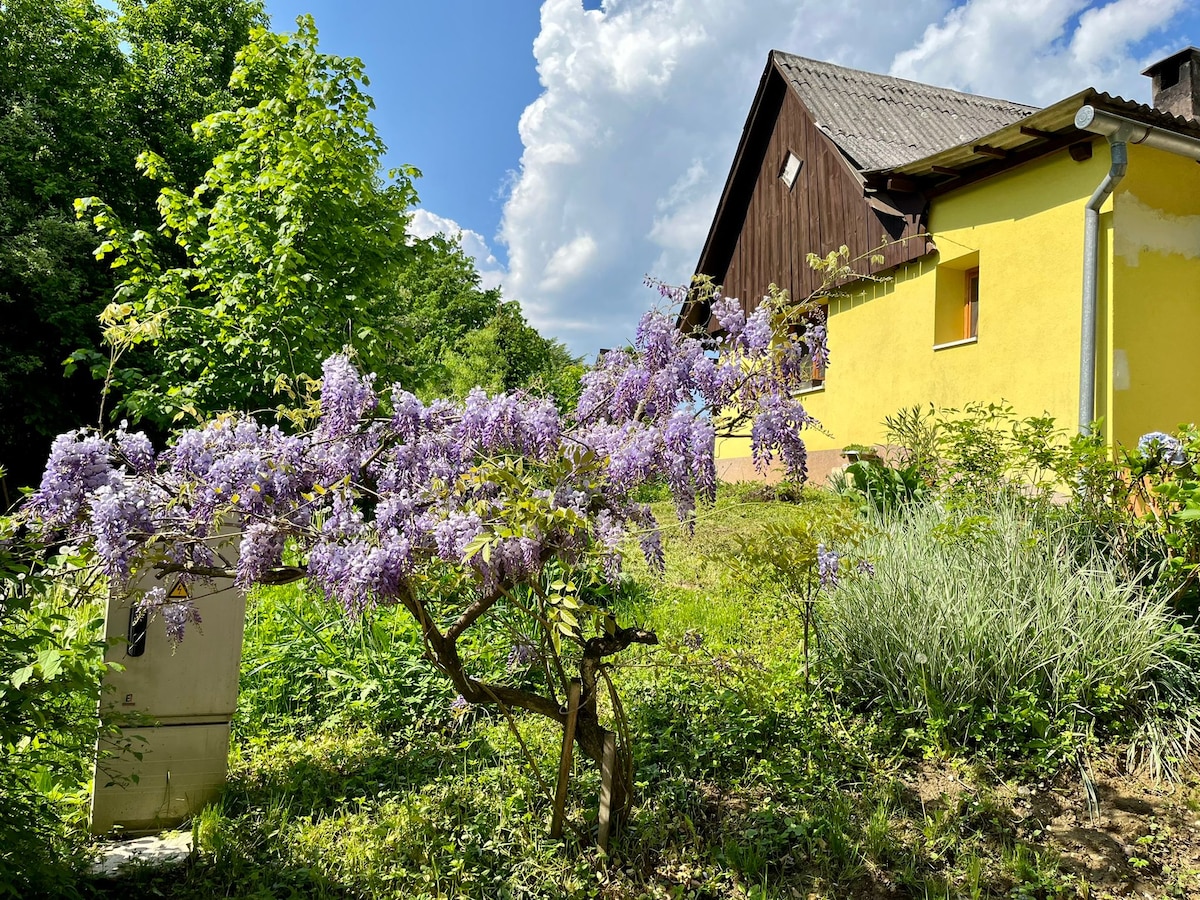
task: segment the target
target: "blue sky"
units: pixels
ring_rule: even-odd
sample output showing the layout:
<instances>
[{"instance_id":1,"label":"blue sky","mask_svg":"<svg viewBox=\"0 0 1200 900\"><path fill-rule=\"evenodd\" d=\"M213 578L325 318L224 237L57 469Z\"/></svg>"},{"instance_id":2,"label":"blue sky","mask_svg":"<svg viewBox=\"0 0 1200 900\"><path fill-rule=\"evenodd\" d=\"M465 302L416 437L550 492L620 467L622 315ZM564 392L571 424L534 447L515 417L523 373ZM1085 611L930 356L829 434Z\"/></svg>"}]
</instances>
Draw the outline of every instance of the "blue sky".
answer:
<instances>
[{"instance_id":1,"label":"blue sky","mask_svg":"<svg viewBox=\"0 0 1200 900\"><path fill-rule=\"evenodd\" d=\"M390 149L389 164L412 163L425 173L418 186L423 206L412 222L416 233L459 232L487 282L520 301L531 322L586 356L631 337L639 315L656 297L640 285L644 274L684 281L695 264L767 53L772 47L846 65L1024 102L1049 104L1089 85L1148 103L1148 81L1138 74L1146 65L1184 46L1200 44L1200 5L1193 0L905 0L903 16L889 0L519 0L266 0L276 30L289 30L300 12L314 14L325 52L363 58L377 106L375 122Z\"/></svg>"},{"instance_id":2,"label":"blue sky","mask_svg":"<svg viewBox=\"0 0 1200 900\"><path fill-rule=\"evenodd\" d=\"M389 148L387 165L412 164L423 171L418 187L423 205L484 235L494 234L500 222L504 185L520 159L522 147L516 126L522 112L540 93L532 46L539 29L539 2L532 0L271 0L266 4L275 30L291 30L297 15L311 12L317 24L323 52L363 58L371 83L368 90L376 100L375 122Z\"/></svg>"}]
</instances>

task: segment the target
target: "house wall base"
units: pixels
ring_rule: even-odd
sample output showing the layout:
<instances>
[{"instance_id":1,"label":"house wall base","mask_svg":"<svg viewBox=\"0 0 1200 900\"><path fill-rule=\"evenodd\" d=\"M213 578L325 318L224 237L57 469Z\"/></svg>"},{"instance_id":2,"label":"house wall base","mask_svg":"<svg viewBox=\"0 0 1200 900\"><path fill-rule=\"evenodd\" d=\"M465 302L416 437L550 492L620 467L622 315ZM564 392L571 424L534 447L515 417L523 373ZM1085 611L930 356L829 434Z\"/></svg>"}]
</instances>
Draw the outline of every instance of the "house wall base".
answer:
<instances>
[{"instance_id":1,"label":"house wall base","mask_svg":"<svg viewBox=\"0 0 1200 900\"><path fill-rule=\"evenodd\" d=\"M772 463L765 472L761 472L755 467L752 457L744 457L717 459L716 464L718 478L724 482L757 481L769 484L774 484L784 480L784 469L778 462ZM808 452L808 485L816 487L826 486L833 471L842 468L847 462L841 450L820 450Z\"/></svg>"}]
</instances>

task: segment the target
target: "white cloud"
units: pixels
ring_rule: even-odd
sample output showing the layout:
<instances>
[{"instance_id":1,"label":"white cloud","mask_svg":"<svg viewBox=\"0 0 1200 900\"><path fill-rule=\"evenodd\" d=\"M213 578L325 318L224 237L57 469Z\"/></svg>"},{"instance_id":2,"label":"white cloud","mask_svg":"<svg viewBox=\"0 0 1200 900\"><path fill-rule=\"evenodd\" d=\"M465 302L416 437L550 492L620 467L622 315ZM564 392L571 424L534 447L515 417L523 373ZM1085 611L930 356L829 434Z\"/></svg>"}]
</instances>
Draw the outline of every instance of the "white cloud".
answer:
<instances>
[{"instance_id":1,"label":"white cloud","mask_svg":"<svg viewBox=\"0 0 1200 900\"><path fill-rule=\"evenodd\" d=\"M1137 71L1161 50L1174 50L1188 41L1162 32L1189 0L1119 0L1090 7L1082 0L909 0L899 15L894 0L847 0L835 11L822 0L605 0L602 10L585 11L578 0L545 0L534 50L543 91L520 118L523 155L507 194L498 238L508 248L507 296L521 300L531 322L585 354L630 338L640 314L656 297L640 285L645 273L674 281L685 281L696 263L769 49L775 48L843 64L1017 100L1050 103L1090 85L1138 98L1147 92Z\"/></svg>"},{"instance_id":2,"label":"white cloud","mask_svg":"<svg viewBox=\"0 0 1200 900\"><path fill-rule=\"evenodd\" d=\"M631 338L638 317L655 296L640 285L645 274L682 282L694 267L769 50L776 47L852 65L885 67L894 53L921 37L924 21L942 12L945 0L914 0L893 29L872 28L880 4L856 0L834 15L817 0L607 0L601 11L584 11L578 0L545 0L541 10L541 31L533 46L544 93L524 111L519 126L525 150L505 204L499 239L508 246L506 292L521 301L531 322L565 340L574 350L587 353ZM921 24L904 24L914 15Z\"/></svg>"},{"instance_id":3,"label":"white cloud","mask_svg":"<svg viewBox=\"0 0 1200 900\"><path fill-rule=\"evenodd\" d=\"M500 287L504 279L503 267L494 255L483 236L476 232L462 227L454 220L440 216L420 207L413 212L408 231L417 238L425 238L438 234L452 238L457 237L464 252L475 260L476 269L479 273L482 287L486 289Z\"/></svg>"},{"instance_id":4,"label":"white cloud","mask_svg":"<svg viewBox=\"0 0 1200 900\"><path fill-rule=\"evenodd\" d=\"M595 259L598 250L597 243L590 234L582 234L557 248L546 263L543 277L539 285L539 292L551 292L572 286L588 269Z\"/></svg>"},{"instance_id":5,"label":"white cloud","mask_svg":"<svg viewBox=\"0 0 1200 900\"><path fill-rule=\"evenodd\" d=\"M1049 104L1090 86L1134 99L1148 101L1148 81L1138 74L1147 62L1136 50L1143 40L1163 31L1186 6L1189 0L1118 0L1100 5L1080 0L971 0L950 12L941 22L930 24L919 44L897 56L891 70L895 75L1036 104Z\"/></svg>"}]
</instances>

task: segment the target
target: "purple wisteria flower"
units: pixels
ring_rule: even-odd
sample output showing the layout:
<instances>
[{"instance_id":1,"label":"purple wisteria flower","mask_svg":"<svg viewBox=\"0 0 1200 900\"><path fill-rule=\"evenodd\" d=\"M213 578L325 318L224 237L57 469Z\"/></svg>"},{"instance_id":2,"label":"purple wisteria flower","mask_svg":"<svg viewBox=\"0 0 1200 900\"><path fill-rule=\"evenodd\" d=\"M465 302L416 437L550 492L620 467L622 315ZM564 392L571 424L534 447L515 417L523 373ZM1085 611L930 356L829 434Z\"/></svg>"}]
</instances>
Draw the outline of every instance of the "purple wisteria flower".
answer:
<instances>
[{"instance_id":1,"label":"purple wisteria flower","mask_svg":"<svg viewBox=\"0 0 1200 900\"><path fill-rule=\"evenodd\" d=\"M133 555L139 544L153 534L156 527L152 518L153 489L145 482L121 482L115 486L108 484L102 486L93 493L90 500L91 533L97 553L107 574L114 579L124 578L130 574Z\"/></svg>"},{"instance_id":2,"label":"purple wisteria flower","mask_svg":"<svg viewBox=\"0 0 1200 900\"><path fill-rule=\"evenodd\" d=\"M247 591L267 572L281 563L285 542L285 534L276 526L268 522L254 522L247 526L240 543L235 583L242 591Z\"/></svg>"},{"instance_id":3,"label":"purple wisteria flower","mask_svg":"<svg viewBox=\"0 0 1200 900\"><path fill-rule=\"evenodd\" d=\"M827 549L824 544L818 544L817 553L818 578L821 586L828 589L836 588L838 584L838 575L840 560L839 554L835 551Z\"/></svg>"},{"instance_id":4,"label":"purple wisteria flower","mask_svg":"<svg viewBox=\"0 0 1200 900\"><path fill-rule=\"evenodd\" d=\"M374 375L362 376L344 354L335 354L326 360L323 366L321 398L321 415L318 430L325 437L338 437L353 433L365 415L372 411L378 402L372 387Z\"/></svg>"},{"instance_id":5,"label":"purple wisteria flower","mask_svg":"<svg viewBox=\"0 0 1200 900\"><path fill-rule=\"evenodd\" d=\"M381 415L373 377L359 373L345 354L332 356L324 363L320 418L312 431L292 435L243 415L223 415L178 435L157 456L146 436L120 428L109 441L92 431L74 431L56 439L40 486L25 508L34 526L92 546L110 576L119 580L163 561L204 572L225 568L243 591L280 569L287 546L314 586L353 615L381 602L419 605L434 583L454 584L464 600L535 582L551 560L566 566L596 566L611 583L620 579L623 556L636 541L651 568L661 572L665 563L659 525L650 507L632 500L643 485L666 483L681 521L691 524L697 503L714 498L716 424L726 417L751 419L753 454L760 467L779 459L792 477L803 477L807 457L801 432L815 424L790 390L810 346L795 335L772 334L773 300L764 300L749 318L738 300L713 296L712 311L725 333L703 340L680 333L671 317L654 311L642 317L633 345L606 352L583 380L577 409L564 417L550 401L518 392L491 396L477 389L460 402L441 400L427 404L397 385L383 392L390 400L390 415ZM178 638L198 616L188 605L164 604L155 594L147 601ZM240 534L236 561L220 548L232 528Z\"/></svg>"},{"instance_id":6,"label":"purple wisteria flower","mask_svg":"<svg viewBox=\"0 0 1200 900\"><path fill-rule=\"evenodd\" d=\"M92 496L103 487L119 491L122 486L122 474L112 465L111 454L112 448L108 441L91 432L80 430L59 435L53 442L45 471L38 489L32 496L27 508L32 516L48 528L66 527L77 521L84 510L88 508Z\"/></svg>"},{"instance_id":7,"label":"purple wisteria flower","mask_svg":"<svg viewBox=\"0 0 1200 900\"><path fill-rule=\"evenodd\" d=\"M157 586L146 591L136 608L138 615L152 617L159 615L163 620L167 638L172 645L177 645L183 641L187 625L192 624L199 627L202 623L202 616L191 600L172 600L164 589Z\"/></svg>"},{"instance_id":8,"label":"purple wisteria flower","mask_svg":"<svg viewBox=\"0 0 1200 900\"><path fill-rule=\"evenodd\" d=\"M829 354L827 342L827 330L825 324L815 323L806 327L804 334L804 340L814 369L825 371L829 364Z\"/></svg>"},{"instance_id":9,"label":"purple wisteria flower","mask_svg":"<svg viewBox=\"0 0 1200 900\"><path fill-rule=\"evenodd\" d=\"M746 321L743 333L747 349L753 352L762 352L769 348L774 337L774 331L771 321L772 308L769 302L762 302L755 310Z\"/></svg>"},{"instance_id":10,"label":"purple wisteria flower","mask_svg":"<svg viewBox=\"0 0 1200 900\"><path fill-rule=\"evenodd\" d=\"M738 299L729 297L722 297L711 304L711 314L718 325L731 339L737 339L741 335L746 323L745 312L741 303Z\"/></svg>"},{"instance_id":11,"label":"purple wisteria flower","mask_svg":"<svg viewBox=\"0 0 1200 900\"><path fill-rule=\"evenodd\" d=\"M805 480L807 475L807 450L801 434L802 429L811 425L812 421L800 402L793 398L779 393L773 393L759 400L759 412L751 428L751 449L755 465L763 471L777 453L781 459L790 478L799 481Z\"/></svg>"},{"instance_id":12,"label":"purple wisteria flower","mask_svg":"<svg viewBox=\"0 0 1200 900\"><path fill-rule=\"evenodd\" d=\"M128 423L123 420L114 436L114 442L120 454L130 465L135 474L147 474L153 470L156 456L152 443L143 432L128 433Z\"/></svg>"},{"instance_id":13,"label":"purple wisteria flower","mask_svg":"<svg viewBox=\"0 0 1200 900\"><path fill-rule=\"evenodd\" d=\"M508 655L507 662L507 668L511 671L539 663L541 659L541 655L537 647L530 640L523 639L514 642Z\"/></svg>"}]
</instances>

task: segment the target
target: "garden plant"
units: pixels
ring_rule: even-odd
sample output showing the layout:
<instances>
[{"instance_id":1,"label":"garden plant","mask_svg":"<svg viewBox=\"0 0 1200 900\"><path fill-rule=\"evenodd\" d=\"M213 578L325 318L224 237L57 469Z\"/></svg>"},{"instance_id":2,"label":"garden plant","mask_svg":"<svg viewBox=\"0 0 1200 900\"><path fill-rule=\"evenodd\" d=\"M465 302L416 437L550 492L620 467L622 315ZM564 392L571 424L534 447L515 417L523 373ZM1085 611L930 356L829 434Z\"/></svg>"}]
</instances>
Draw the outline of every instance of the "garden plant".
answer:
<instances>
[{"instance_id":1,"label":"garden plant","mask_svg":"<svg viewBox=\"0 0 1200 900\"><path fill-rule=\"evenodd\" d=\"M644 316L633 347L609 352L587 376L575 413L564 418L552 402L523 395L473 392L461 403L424 403L396 384L382 398L343 354L325 361L318 418L312 430L296 435L232 414L180 434L159 454L145 435L120 430L110 437L82 430L58 438L41 484L25 508L34 526L47 536L61 536L94 553L109 578L118 584L146 567L188 578L231 578L244 590L306 578L353 616L379 605L400 605L417 621L428 658L454 685L462 702L525 710L562 722L571 663L583 685L575 740L586 755L599 762L608 730L599 719L605 659L635 643L655 643L653 632L616 621L597 585L618 580L626 536L636 536L652 568L662 568L659 525L649 508L630 495L649 480L665 479L684 523L715 489L714 430L708 410L736 410L754 421L754 452L765 464L778 454L789 473L803 477L805 411L788 391L789 379L816 346L792 336L778 341L774 325L781 311L767 301L747 318L737 300L717 298L712 310L725 331L719 354L710 355L706 341L680 334L661 312ZM463 651L470 629L483 617L498 618L512 634L512 655L533 670L522 683L477 679ZM160 617L173 640L182 640L196 610L155 587L140 601L145 614ZM223 561L218 547L223 524L241 534L236 565ZM628 775L617 783L616 796L629 803Z\"/></svg>"}]
</instances>

